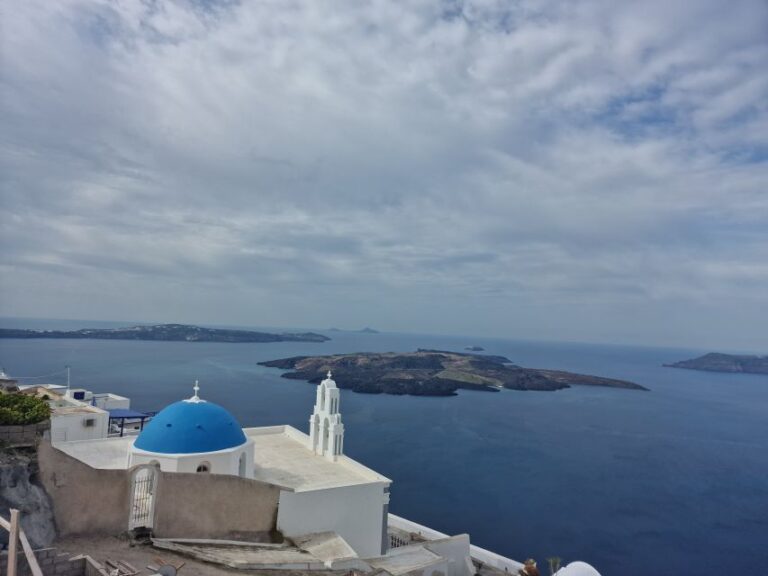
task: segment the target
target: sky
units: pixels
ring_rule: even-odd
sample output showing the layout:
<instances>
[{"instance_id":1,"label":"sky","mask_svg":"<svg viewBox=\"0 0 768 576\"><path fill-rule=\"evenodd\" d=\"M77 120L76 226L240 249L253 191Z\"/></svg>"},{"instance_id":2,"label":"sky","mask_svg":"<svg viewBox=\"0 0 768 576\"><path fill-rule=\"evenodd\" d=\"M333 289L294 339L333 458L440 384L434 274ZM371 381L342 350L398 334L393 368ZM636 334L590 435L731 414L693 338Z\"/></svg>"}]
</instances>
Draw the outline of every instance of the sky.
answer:
<instances>
[{"instance_id":1,"label":"sky","mask_svg":"<svg viewBox=\"0 0 768 576\"><path fill-rule=\"evenodd\" d=\"M768 4L764 0L526 1L245 0L238 2L143 0L3 0L0 28L0 316L324 328L373 326L379 330L532 339L660 345L768 352Z\"/></svg>"}]
</instances>

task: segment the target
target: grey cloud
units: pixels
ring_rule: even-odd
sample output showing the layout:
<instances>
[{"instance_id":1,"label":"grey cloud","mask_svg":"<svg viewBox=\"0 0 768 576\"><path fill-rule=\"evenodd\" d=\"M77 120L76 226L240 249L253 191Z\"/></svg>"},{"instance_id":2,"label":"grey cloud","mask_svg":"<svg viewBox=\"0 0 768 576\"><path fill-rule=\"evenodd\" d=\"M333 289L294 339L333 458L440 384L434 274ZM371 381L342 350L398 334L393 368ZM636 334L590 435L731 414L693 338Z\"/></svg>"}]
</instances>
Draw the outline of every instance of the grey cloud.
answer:
<instances>
[{"instance_id":1,"label":"grey cloud","mask_svg":"<svg viewBox=\"0 0 768 576\"><path fill-rule=\"evenodd\" d=\"M739 316L730 327L722 321L734 301L766 311L768 190L768 69L768 9L760 0L684 2L386 2L97 2L29 0L8 11L2 50L2 200L0 314L62 316L297 325L377 324L386 329L429 330L591 340L666 341L691 345L717 339L702 333L701 306L707 305L724 342L757 342L768 319L765 312ZM586 311L600 315L601 326L584 325ZM685 313L663 315L676 305ZM690 321L690 328L664 324Z\"/></svg>"}]
</instances>

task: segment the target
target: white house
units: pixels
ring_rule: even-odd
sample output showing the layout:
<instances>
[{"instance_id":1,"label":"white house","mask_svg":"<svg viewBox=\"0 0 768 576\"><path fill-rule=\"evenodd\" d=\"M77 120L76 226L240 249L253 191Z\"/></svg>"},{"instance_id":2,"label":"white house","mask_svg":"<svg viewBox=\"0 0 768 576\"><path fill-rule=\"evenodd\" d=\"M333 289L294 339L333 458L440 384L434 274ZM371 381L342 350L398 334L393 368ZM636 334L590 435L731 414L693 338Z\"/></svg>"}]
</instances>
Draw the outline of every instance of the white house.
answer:
<instances>
[{"instance_id":1,"label":"white house","mask_svg":"<svg viewBox=\"0 0 768 576\"><path fill-rule=\"evenodd\" d=\"M50 437L53 444L65 442L100 439L107 438L109 429L109 412L74 397L64 387L44 385L40 386L26 386L20 387L23 393L35 395L42 398L46 398L51 410L51 420Z\"/></svg>"}]
</instances>

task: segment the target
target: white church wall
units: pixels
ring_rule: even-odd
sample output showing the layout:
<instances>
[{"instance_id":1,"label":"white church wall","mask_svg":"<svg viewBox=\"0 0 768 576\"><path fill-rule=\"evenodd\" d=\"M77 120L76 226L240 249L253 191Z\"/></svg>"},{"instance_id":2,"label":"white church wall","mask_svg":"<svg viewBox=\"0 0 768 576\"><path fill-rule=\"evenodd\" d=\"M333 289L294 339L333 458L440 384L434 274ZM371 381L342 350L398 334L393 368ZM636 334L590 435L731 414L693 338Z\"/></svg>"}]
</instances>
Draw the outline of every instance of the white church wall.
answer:
<instances>
[{"instance_id":1,"label":"white church wall","mask_svg":"<svg viewBox=\"0 0 768 576\"><path fill-rule=\"evenodd\" d=\"M207 466L207 473L218 474L225 474L253 478L253 441L249 438L244 445L230 449L213 452L190 454L177 454L169 455L142 451L134 447L131 452L129 464L131 466L156 462L160 465L162 471L169 472L198 473L198 468L202 465ZM240 465L240 457L244 455L244 467ZM242 476L243 467L245 472Z\"/></svg>"},{"instance_id":2,"label":"white church wall","mask_svg":"<svg viewBox=\"0 0 768 576\"><path fill-rule=\"evenodd\" d=\"M176 459L159 455L151 455L143 453L130 453L129 456L128 467L131 467L144 464L155 464L159 465L162 471L171 472L176 472L178 463Z\"/></svg>"},{"instance_id":3,"label":"white church wall","mask_svg":"<svg viewBox=\"0 0 768 576\"><path fill-rule=\"evenodd\" d=\"M373 557L382 555L383 529L382 517L388 496L384 494L385 483L372 483L303 492L281 492L278 513L277 528L288 537L304 535L316 532L333 531L342 536L360 557Z\"/></svg>"}]
</instances>

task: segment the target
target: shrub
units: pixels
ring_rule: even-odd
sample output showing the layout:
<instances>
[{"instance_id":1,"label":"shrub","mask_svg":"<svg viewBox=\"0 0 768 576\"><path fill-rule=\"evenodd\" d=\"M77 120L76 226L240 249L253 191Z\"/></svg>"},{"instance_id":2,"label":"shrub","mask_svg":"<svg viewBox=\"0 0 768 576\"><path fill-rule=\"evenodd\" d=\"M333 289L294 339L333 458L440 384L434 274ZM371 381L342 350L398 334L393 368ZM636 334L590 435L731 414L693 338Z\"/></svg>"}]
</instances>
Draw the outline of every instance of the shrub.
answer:
<instances>
[{"instance_id":1,"label":"shrub","mask_svg":"<svg viewBox=\"0 0 768 576\"><path fill-rule=\"evenodd\" d=\"M21 394L4 394L0 396L0 425L17 425L34 424L45 420L50 417L50 409L48 404L43 400L33 396Z\"/></svg>"}]
</instances>

